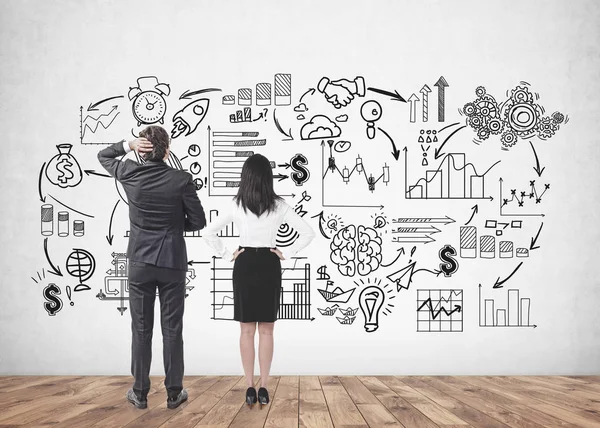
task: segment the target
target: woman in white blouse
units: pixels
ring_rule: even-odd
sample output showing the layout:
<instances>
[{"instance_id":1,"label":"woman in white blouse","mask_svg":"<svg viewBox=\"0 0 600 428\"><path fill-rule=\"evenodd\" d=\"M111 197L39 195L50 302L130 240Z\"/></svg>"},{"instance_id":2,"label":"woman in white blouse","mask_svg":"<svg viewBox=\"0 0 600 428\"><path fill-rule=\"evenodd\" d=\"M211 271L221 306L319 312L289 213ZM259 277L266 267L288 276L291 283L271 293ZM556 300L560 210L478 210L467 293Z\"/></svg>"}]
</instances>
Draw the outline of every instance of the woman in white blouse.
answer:
<instances>
[{"instance_id":1,"label":"woman in white blouse","mask_svg":"<svg viewBox=\"0 0 600 428\"><path fill-rule=\"evenodd\" d=\"M269 396L266 388L273 355L273 330L279 308L281 296L281 260L290 259L300 250L309 244L315 235L311 227L280 197L273 191L273 175L271 166L267 158L259 154L255 154L247 159L243 166L239 189L228 210L220 214L215 221L203 230L203 238L218 255L233 262L234 318L241 325L240 347L241 357L248 386L246 394L246 402L250 407L259 400L261 407L269 402ZM222 229L233 221L240 232L240 246L232 253L217 234ZM290 246L281 250L276 248L276 238L278 229L284 222L299 233L298 239ZM257 394L254 388L254 370L255 356L254 339L257 323L259 334L259 360L261 385Z\"/></svg>"}]
</instances>

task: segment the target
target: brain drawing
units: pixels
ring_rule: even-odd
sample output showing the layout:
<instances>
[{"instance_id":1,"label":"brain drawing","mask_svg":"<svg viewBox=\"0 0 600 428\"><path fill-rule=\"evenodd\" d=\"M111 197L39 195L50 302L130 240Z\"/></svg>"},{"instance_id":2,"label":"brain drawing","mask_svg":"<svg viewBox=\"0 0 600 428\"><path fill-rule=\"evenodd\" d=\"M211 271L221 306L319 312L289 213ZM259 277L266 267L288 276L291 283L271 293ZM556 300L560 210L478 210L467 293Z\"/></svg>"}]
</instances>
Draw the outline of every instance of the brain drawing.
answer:
<instances>
[{"instance_id":1,"label":"brain drawing","mask_svg":"<svg viewBox=\"0 0 600 428\"><path fill-rule=\"evenodd\" d=\"M376 270L380 265L382 258L381 252L382 246L382 239L374 229L360 225L356 228L353 224L339 230L333 238L330 245L331 253L331 261L337 265L340 273L346 276L353 276L357 273L362 276L365 276Z\"/></svg>"}]
</instances>

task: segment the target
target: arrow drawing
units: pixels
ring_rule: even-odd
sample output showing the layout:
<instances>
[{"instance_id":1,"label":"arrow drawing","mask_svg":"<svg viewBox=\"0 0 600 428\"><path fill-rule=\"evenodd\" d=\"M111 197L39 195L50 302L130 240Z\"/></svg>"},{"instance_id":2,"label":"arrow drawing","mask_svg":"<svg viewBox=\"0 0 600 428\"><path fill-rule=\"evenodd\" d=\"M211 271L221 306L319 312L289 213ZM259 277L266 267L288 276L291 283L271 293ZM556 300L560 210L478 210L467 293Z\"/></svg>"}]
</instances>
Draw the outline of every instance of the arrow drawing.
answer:
<instances>
[{"instance_id":1,"label":"arrow drawing","mask_svg":"<svg viewBox=\"0 0 600 428\"><path fill-rule=\"evenodd\" d=\"M441 232L441 230L433 226L428 226L430 227L398 227L397 229L393 229L392 228L391 233L407 233L405 234L414 233L434 234L440 232Z\"/></svg>"},{"instance_id":2,"label":"arrow drawing","mask_svg":"<svg viewBox=\"0 0 600 428\"><path fill-rule=\"evenodd\" d=\"M392 242L397 243L422 243L426 244L431 242L435 242L437 240L427 235L426 236L408 237L394 237L392 238Z\"/></svg>"},{"instance_id":3,"label":"arrow drawing","mask_svg":"<svg viewBox=\"0 0 600 428\"><path fill-rule=\"evenodd\" d=\"M531 141L530 140L530 144L532 148L535 158L536 162L536 166L533 168L540 178L542 174L545 168L546 167L544 167L540 169L540 164L539 159L536 152L534 147Z\"/></svg>"},{"instance_id":4,"label":"arrow drawing","mask_svg":"<svg viewBox=\"0 0 600 428\"><path fill-rule=\"evenodd\" d=\"M112 176L105 174L99 173L94 170L84 170L84 171L88 176L91 175L95 175L97 176L110 178Z\"/></svg>"},{"instance_id":5,"label":"arrow drawing","mask_svg":"<svg viewBox=\"0 0 600 428\"><path fill-rule=\"evenodd\" d=\"M318 218L319 226L319 230L323 237L327 239L331 239L331 237L327 235L323 226L325 222L324 213L322 210L321 212L313 216L310 217L313 218Z\"/></svg>"},{"instance_id":6,"label":"arrow drawing","mask_svg":"<svg viewBox=\"0 0 600 428\"><path fill-rule=\"evenodd\" d=\"M378 127L378 130L382 132L391 142L393 151L391 152L395 159L398 160L400 153L400 152L396 147L395 143L391 137L386 131L381 128Z\"/></svg>"},{"instance_id":7,"label":"arrow drawing","mask_svg":"<svg viewBox=\"0 0 600 428\"><path fill-rule=\"evenodd\" d=\"M433 307L433 303L431 298L427 298L417 309L418 312L423 308L427 306L431 314L431 317L434 321L442 311L448 316L455 312L461 312L461 305L454 305L454 309L447 311L445 307L440 304L440 308L436 312Z\"/></svg>"},{"instance_id":8,"label":"arrow drawing","mask_svg":"<svg viewBox=\"0 0 600 428\"><path fill-rule=\"evenodd\" d=\"M305 95L310 94L312 96L315 92L315 88L309 88L300 98L299 103L301 103Z\"/></svg>"},{"instance_id":9,"label":"arrow drawing","mask_svg":"<svg viewBox=\"0 0 600 428\"><path fill-rule=\"evenodd\" d=\"M435 159L437 159L443 155L445 154L440 152L444 146L450 139L452 137L458 132L463 129L467 127L467 125L465 125L461 127L454 130L451 134L447 136L443 142L439 147L435 149Z\"/></svg>"},{"instance_id":10,"label":"arrow drawing","mask_svg":"<svg viewBox=\"0 0 600 428\"><path fill-rule=\"evenodd\" d=\"M55 198L50 194L48 194L48 196L61 205L70 210L86 217L93 218L95 217L92 215L87 214L72 208L73 207L68 206Z\"/></svg>"},{"instance_id":11,"label":"arrow drawing","mask_svg":"<svg viewBox=\"0 0 600 428\"><path fill-rule=\"evenodd\" d=\"M109 231L107 236L106 237L107 240L110 246L111 245L112 247L112 243L114 236L112 233L112 223L115 211L120 201L120 198L116 203L112 211L109 224Z\"/></svg>"},{"instance_id":12,"label":"arrow drawing","mask_svg":"<svg viewBox=\"0 0 600 428\"><path fill-rule=\"evenodd\" d=\"M273 176L274 179L278 179L278 181L282 181L290 177L288 175L278 174Z\"/></svg>"},{"instance_id":13,"label":"arrow drawing","mask_svg":"<svg viewBox=\"0 0 600 428\"><path fill-rule=\"evenodd\" d=\"M291 127L287 133L286 133L281 126L277 118L275 113L277 109L273 109L273 120L278 131L287 138L282 141L286 141L293 140L293 138L291 134Z\"/></svg>"},{"instance_id":14,"label":"arrow drawing","mask_svg":"<svg viewBox=\"0 0 600 428\"><path fill-rule=\"evenodd\" d=\"M445 225L456 222L456 221L448 216L443 217L445 218L402 218L392 219L392 223L442 223Z\"/></svg>"},{"instance_id":15,"label":"arrow drawing","mask_svg":"<svg viewBox=\"0 0 600 428\"><path fill-rule=\"evenodd\" d=\"M48 251L48 237L44 238L44 250L46 258L51 268L49 272L57 276L63 276L60 270L60 268L54 265L51 260Z\"/></svg>"},{"instance_id":16,"label":"arrow drawing","mask_svg":"<svg viewBox=\"0 0 600 428\"><path fill-rule=\"evenodd\" d=\"M46 197L44 196L42 196L42 178L43 172L46 166L46 162L44 162L40 170L38 181L38 190L41 203L46 201Z\"/></svg>"},{"instance_id":17,"label":"arrow drawing","mask_svg":"<svg viewBox=\"0 0 600 428\"><path fill-rule=\"evenodd\" d=\"M530 248L528 249L533 250L540 248L540 246L537 246L535 245L539 236L543 226L543 222L542 222L538 231L535 237L536 238L531 238Z\"/></svg>"},{"instance_id":18,"label":"arrow drawing","mask_svg":"<svg viewBox=\"0 0 600 428\"><path fill-rule=\"evenodd\" d=\"M123 94L119 96L115 96L104 99L95 103L94 104L90 103L87 109L87 111L98 111L98 109L96 107L105 102L115 99L124 98Z\"/></svg>"},{"instance_id":19,"label":"arrow drawing","mask_svg":"<svg viewBox=\"0 0 600 428\"><path fill-rule=\"evenodd\" d=\"M405 254L405 251L403 247L401 247L401 248L396 251L398 251L398 255L396 257L391 263L387 264L381 264L381 267L388 267L392 265L404 254Z\"/></svg>"},{"instance_id":20,"label":"arrow drawing","mask_svg":"<svg viewBox=\"0 0 600 428\"><path fill-rule=\"evenodd\" d=\"M423 122L427 122L428 120L428 95L431 91L430 87L426 84L424 84L420 91L422 95L422 118Z\"/></svg>"},{"instance_id":21,"label":"arrow drawing","mask_svg":"<svg viewBox=\"0 0 600 428\"><path fill-rule=\"evenodd\" d=\"M472 207L473 212L469 220L464 224L467 225L471 222L474 217L477 212L478 214L478 206L476 203L476 205Z\"/></svg>"},{"instance_id":22,"label":"arrow drawing","mask_svg":"<svg viewBox=\"0 0 600 428\"><path fill-rule=\"evenodd\" d=\"M418 97L414 92L409 99L410 107L410 122L412 123L416 122L416 102L420 100L419 99Z\"/></svg>"},{"instance_id":23,"label":"arrow drawing","mask_svg":"<svg viewBox=\"0 0 600 428\"><path fill-rule=\"evenodd\" d=\"M389 96L392 100L396 101L405 102L407 101L396 91L392 92L380 89L369 87L367 90L380 94Z\"/></svg>"},{"instance_id":24,"label":"arrow drawing","mask_svg":"<svg viewBox=\"0 0 600 428\"><path fill-rule=\"evenodd\" d=\"M433 85L438 87L438 122L445 122L445 88L449 86L447 82L443 76L440 76L439 80Z\"/></svg>"},{"instance_id":25,"label":"arrow drawing","mask_svg":"<svg viewBox=\"0 0 600 428\"><path fill-rule=\"evenodd\" d=\"M212 262L208 261L195 261L191 260L186 263L190 266L192 266L194 264L209 264Z\"/></svg>"},{"instance_id":26,"label":"arrow drawing","mask_svg":"<svg viewBox=\"0 0 600 428\"><path fill-rule=\"evenodd\" d=\"M221 89L217 88L205 88L207 89L203 89L190 92L190 91L187 90L183 92L179 98L180 100L185 99L190 99L194 96L200 94L208 92L221 91Z\"/></svg>"},{"instance_id":27,"label":"arrow drawing","mask_svg":"<svg viewBox=\"0 0 600 428\"><path fill-rule=\"evenodd\" d=\"M498 278L493 286L493 288L503 288L503 284L509 280L519 269L523 263L524 262L520 262L519 264L513 271L509 276L502 280L501 281L499 276Z\"/></svg>"}]
</instances>

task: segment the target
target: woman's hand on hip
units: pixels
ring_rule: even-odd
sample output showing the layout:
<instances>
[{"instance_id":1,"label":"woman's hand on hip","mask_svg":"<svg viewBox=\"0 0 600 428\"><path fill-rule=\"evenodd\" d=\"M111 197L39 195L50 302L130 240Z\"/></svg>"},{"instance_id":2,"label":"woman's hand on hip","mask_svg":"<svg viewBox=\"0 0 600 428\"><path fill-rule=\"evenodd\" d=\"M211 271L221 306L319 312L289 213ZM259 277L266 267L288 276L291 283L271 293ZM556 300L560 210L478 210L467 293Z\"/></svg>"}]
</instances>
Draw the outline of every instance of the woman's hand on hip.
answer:
<instances>
[{"instance_id":1,"label":"woman's hand on hip","mask_svg":"<svg viewBox=\"0 0 600 428\"><path fill-rule=\"evenodd\" d=\"M233 254L233 258L232 258L231 262L235 261L240 254L246 250L243 248L241 249L236 249Z\"/></svg>"},{"instance_id":2,"label":"woman's hand on hip","mask_svg":"<svg viewBox=\"0 0 600 428\"><path fill-rule=\"evenodd\" d=\"M275 248L273 250L273 248L269 250L278 256L280 260L285 260L285 259L282 253L279 249Z\"/></svg>"}]
</instances>

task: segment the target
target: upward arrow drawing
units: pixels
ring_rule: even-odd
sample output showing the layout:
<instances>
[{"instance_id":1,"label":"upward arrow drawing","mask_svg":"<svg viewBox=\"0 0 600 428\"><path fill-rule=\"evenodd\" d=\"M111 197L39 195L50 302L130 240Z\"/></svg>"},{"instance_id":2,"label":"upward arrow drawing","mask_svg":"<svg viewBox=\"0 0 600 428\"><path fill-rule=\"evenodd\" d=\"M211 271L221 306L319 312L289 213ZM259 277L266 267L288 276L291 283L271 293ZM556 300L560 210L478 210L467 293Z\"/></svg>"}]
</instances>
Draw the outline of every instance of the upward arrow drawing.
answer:
<instances>
[{"instance_id":1,"label":"upward arrow drawing","mask_svg":"<svg viewBox=\"0 0 600 428\"><path fill-rule=\"evenodd\" d=\"M438 122L445 122L445 88L449 86L447 82L442 75L434 85L438 88Z\"/></svg>"},{"instance_id":2,"label":"upward arrow drawing","mask_svg":"<svg viewBox=\"0 0 600 428\"><path fill-rule=\"evenodd\" d=\"M426 84L421 88L420 92L422 95L422 118L423 122L427 122L428 120L428 95L431 91L431 88Z\"/></svg>"},{"instance_id":3,"label":"upward arrow drawing","mask_svg":"<svg viewBox=\"0 0 600 428\"><path fill-rule=\"evenodd\" d=\"M410 122L413 123L416 121L416 102L420 100L419 99L418 97L414 92L409 99L410 107Z\"/></svg>"}]
</instances>

